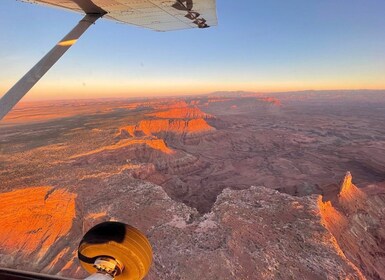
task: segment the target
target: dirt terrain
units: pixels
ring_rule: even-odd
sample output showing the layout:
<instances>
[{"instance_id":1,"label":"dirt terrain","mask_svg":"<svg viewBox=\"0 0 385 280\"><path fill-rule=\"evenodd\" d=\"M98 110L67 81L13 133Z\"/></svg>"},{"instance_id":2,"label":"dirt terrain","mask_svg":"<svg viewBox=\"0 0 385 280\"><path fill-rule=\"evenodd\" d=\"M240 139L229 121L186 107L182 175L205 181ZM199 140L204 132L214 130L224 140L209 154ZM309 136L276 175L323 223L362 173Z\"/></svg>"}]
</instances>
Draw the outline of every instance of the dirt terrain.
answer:
<instances>
[{"instance_id":1,"label":"dirt terrain","mask_svg":"<svg viewBox=\"0 0 385 280\"><path fill-rule=\"evenodd\" d=\"M247 279L257 274L260 279L288 279L292 277L306 279L342 279L385 279L385 273L381 265L385 227L382 217L385 210L384 186L385 176L385 92L376 91L336 92L305 92L266 94L235 92L219 92L209 95L141 100L93 100L52 102L23 104L15 109L0 125L0 202L8 218L0 221L0 265L20 268L79 277L83 276L74 257L75 247L70 240L78 240L90 226L103 220L118 219L139 227L148 234L155 249L155 265L148 279ZM35 210L15 216L12 212L20 212L16 200ZM52 203L70 203L70 210L52 211ZM11 227L18 221L22 223L16 235L24 237L17 240L5 238L15 233ZM349 169L354 178L354 188L342 187L352 185L348 175L342 185L337 184ZM271 228L254 237L249 233L258 232L258 225ZM28 213L35 217L51 217L40 223L28 218ZM59 226L46 230L61 216L66 217ZM331 217L342 217L343 226L336 225ZM307 228L301 226L306 219L315 225ZM15 262L7 263L5 255L13 255ZM352 230L368 241L359 240L351 234ZM34 264L26 265L30 256L37 260ZM56 196L63 194L65 201L57 201ZM357 244L367 244L361 253ZM255 251L247 251L252 242ZM203 269L191 271L191 265ZM206 277L199 273L210 270ZM32 198L24 201L22 194ZM261 210L259 201L265 201ZM289 216L281 217L287 211ZM217 235L210 233L212 228Z\"/></svg>"}]
</instances>

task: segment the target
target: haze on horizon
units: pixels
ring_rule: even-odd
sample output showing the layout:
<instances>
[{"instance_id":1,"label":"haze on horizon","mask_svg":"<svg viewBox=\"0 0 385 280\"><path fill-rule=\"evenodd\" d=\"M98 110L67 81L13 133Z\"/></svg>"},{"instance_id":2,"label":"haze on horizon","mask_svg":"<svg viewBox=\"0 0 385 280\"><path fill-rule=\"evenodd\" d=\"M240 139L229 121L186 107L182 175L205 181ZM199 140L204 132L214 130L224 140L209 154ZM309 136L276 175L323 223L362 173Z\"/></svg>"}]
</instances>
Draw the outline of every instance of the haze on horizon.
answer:
<instances>
[{"instance_id":1,"label":"haze on horizon","mask_svg":"<svg viewBox=\"0 0 385 280\"><path fill-rule=\"evenodd\" d=\"M286 4L279 1L257 1L247 0L241 7L237 2L217 0L219 25L205 30L188 30L160 33L132 26L117 24L107 20L100 20L79 41L46 75L23 100L82 98L156 96L206 93L219 90L272 91L343 89L385 89L385 60L383 50L385 46L384 17L385 1L367 0L363 6L362 1L354 0L311 2L303 0L296 0ZM63 10L31 5L11 0L5 0L0 11L0 25L8 27L0 29L0 60L2 67L0 78L0 97L20 78L59 40L79 21L80 15Z\"/></svg>"}]
</instances>

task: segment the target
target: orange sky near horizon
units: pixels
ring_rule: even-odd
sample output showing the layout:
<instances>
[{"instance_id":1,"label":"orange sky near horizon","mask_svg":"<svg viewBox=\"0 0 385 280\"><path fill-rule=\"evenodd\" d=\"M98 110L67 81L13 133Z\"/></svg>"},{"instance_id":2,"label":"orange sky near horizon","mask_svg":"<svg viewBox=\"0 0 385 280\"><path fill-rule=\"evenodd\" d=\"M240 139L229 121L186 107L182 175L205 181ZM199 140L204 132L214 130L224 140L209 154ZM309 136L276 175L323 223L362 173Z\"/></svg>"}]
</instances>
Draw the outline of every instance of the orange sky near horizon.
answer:
<instances>
[{"instance_id":1,"label":"orange sky near horizon","mask_svg":"<svg viewBox=\"0 0 385 280\"><path fill-rule=\"evenodd\" d=\"M113 21L102 19L92 26L64 56L37 84L21 101L133 97L154 97L201 94L219 91L278 92L312 90L350 90L367 89L378 90L385 89L385 54L384 18L385 1L369 0L363 5L361 0L339 0L310 1L304 0L282 1L261 1L245 0L240 6L238 1L215 1L219 25L204 29L193 29L168 32L156 32L130 25L118 24ZM0 11L0 23L5 27L0 29L0 98L35 64L81 19L81 15L72 12L40 5L28 5L20 1L3 1Z\"/></svg>"},{"instance_id":2,"label":"orange sky near horizon","mask_svg":"<svg viewBox=\"0 0 385 280\"><path fill-rule=\"evenodd\" d=\"M247 0L240 8L238 1L217 1L219 25L202 30L186 30L171 32L155 32L106 20L99 20L74 46L36 85L22 100L59 99L169 96L201 94L219 91L242 91L265 92L313 90L330 90L385 89L385 70L384 1L367 1L364 6L360 0L332 0L316 1L296 0L292 3L283 1L257 1ZM2 71L0 75L0 97L4 94L66 34L80 18L79 14L37 5L29 5L13 0L4 2L0 11L2 26L7 27L0 29L0 58Z\"/></svg>"},{"instance_id":3,"label":"orange sky near horizon","mask_svg":"<svg viewBox=\"0 0 385 280\"><path fill-rule=\"evenodd\" d=\"M72 84L60 82L56 83L40 81L23 99L23 101L67 99L109 98L152 97L205 94L218 91L241 91L271 93L276 92L311 90L358 90L362 89L375 90L385 90L385 83L358 82L321 84L318 85L307 82L300 83L298 82L281 82L276 84L270 83L261 84L255 83L224 83L220 85L213 83L208 84L180 83L161 81L154 83L147 82L127 84L121 83L118 84L98 81L94 84L82 84L76 83ZM4 94L8 89L4 86L0 86L0 95Z\"/></svg>"}]
</instances>

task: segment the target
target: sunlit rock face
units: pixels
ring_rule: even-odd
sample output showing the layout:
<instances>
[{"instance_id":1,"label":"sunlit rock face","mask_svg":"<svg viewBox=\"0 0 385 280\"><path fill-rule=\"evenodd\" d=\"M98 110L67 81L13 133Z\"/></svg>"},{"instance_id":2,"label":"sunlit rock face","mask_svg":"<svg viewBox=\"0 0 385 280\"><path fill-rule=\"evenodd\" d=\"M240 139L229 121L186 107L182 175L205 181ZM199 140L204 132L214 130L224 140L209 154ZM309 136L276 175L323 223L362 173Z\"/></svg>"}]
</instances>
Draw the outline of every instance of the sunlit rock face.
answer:
<instances>
[{"instance_id":1,"label":"sunlit rock face","mask_svg":"<svg viewBox=\"0 0 385 280\"><path fill-rule=\"evenodd\" d=\"M113 145L106 146L101 148L84 153L78 154L71 157L71 159L89 159L93 162L104 161L108 159L118 161L120 156L124 162L128 158L147 158L157 154L161 153L169 155L176 154L173 150L167 146L163 139L151 138L147 139L125 139Z\"/></svg>"},{"instance_id":2,"label":"sunlit rock face","mask_svg":"<svg viewBox=\"0 0 385 280\"><path fill-rule=\"evenodd\" d=\"M75 216L75 201L76 195L65 190L61 189L55 189L51 187L33 187L0 194L0 210L1 214L0 229L0 264L6 266L14 262L18 267L22 268L22 264L31 261L27 266L39 268L45 262L45 258L51 258L53 252L58 252L62 249L68 245L64 240L68 235L72 227Z\"/></svg>"},{"instance_id":3,"label":"sunlit rock face","mask_svg":"<svg viewBox=\"0 0 385 280\"><path fill-rule=\"evenodd\" d=\"M206 134L215 130L215 128L209 125L205 120L215 118L212 115L205 113L195 106L189 106L183 102L182 104L178 103L172 103L167 106L163 105L159 106L160 111L146 115L153 118L140 120L137 124L120 127L116 136L121 138L136 137L155 136L168 139L172 138L181 140Z\"/></svg>"},{"instance_id":4,"label":"sunlit rock face","mask_svg":"<svg viewBox=\"0 0 385 280\"><path fill-rule=\"evenodd\" d=\"M197 134L209 132L215 130L215 129L208 124L204 119L193 119L189 120L171 119L155 119L153 120L144 120L140 121L137 125L133 126L128 126L120 129L120 134L125 133L132 137L149 136L155 135L168 136L179 135L184 136L193 134Z\"/></svg>"},{"instance_id":5,"label":"sunlit rock face","mask_svg":"<svg viewBox=\"0 0 385 280\"><path fill-rule=\"evenodd\" d=\"M352 176L350 172L347 172L342 182L340 187L340 191L338 195L338 201L341 207L352 212L358 211L361 208L365 208L367 197L365 193L354 185L352 182Z\"/></svg>"},{"instance_id":6,"label":"sunlit rock face","mask_svg":"<svg viewBox=\"0 0 385 280\"><path fill-rule=\"evenodd\" d=\"M352 177L349 171L345 177L341 184L339 194L328 201L319 201L321 212L325 225L330 231L336 239L339 246L349 260L361 269L364 275L370 279L385 279L385 189L377 186L372 186L362 190L356 187L352 182Z\"/></svg>"},{"instance_id":7,"label":"sunlit rock face","mask_svg":"<svg viewBox=\"0 0 385 280\"><path fill-rule=\"evenodd\" d=\"M202 119L213 118L213 116L209 114L205 113L195 106L189 107L171 108L167 110L149 114L149 116L153 116L158 118L175 119Z\"/></svg>"}]
</instances>

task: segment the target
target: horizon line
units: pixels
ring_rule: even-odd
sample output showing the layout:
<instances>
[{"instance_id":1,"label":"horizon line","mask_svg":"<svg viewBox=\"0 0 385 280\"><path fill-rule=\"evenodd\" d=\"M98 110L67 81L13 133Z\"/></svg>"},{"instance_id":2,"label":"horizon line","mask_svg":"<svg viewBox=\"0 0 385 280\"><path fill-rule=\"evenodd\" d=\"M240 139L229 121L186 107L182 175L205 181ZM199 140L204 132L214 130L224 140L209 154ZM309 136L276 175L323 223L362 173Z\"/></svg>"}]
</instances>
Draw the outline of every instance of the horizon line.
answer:
<instances>
[{"instance_id":1,"label":"horizon line","mask_svg":"<svg viewBox=\"0 0 385 280\"><path fill-rule=\"evenodd\" d=\"M28 96L26 100L21 100L20 103L31 103L43 101L63 101L78 100L78 101L85 100L83 101L92 100L122 100L124 99L129 100L152 99L175 98L184 98L200 96L206 96L220 93L227 94L231 93L248 94L252 93L255 94L271 94L294 93L317 92L356 92L360 91L365 92L379 92L384 91L385 94L385 89L377 89L363 88L361 89L310 89L298 90L294 90L262 91L235 90L220 90L203 93L191 93L164 95L127 96L96 97L82 98L70 97L72 98L63 98L62 96L59 98L28 98Z\"/></svg>"}]
</instances>

